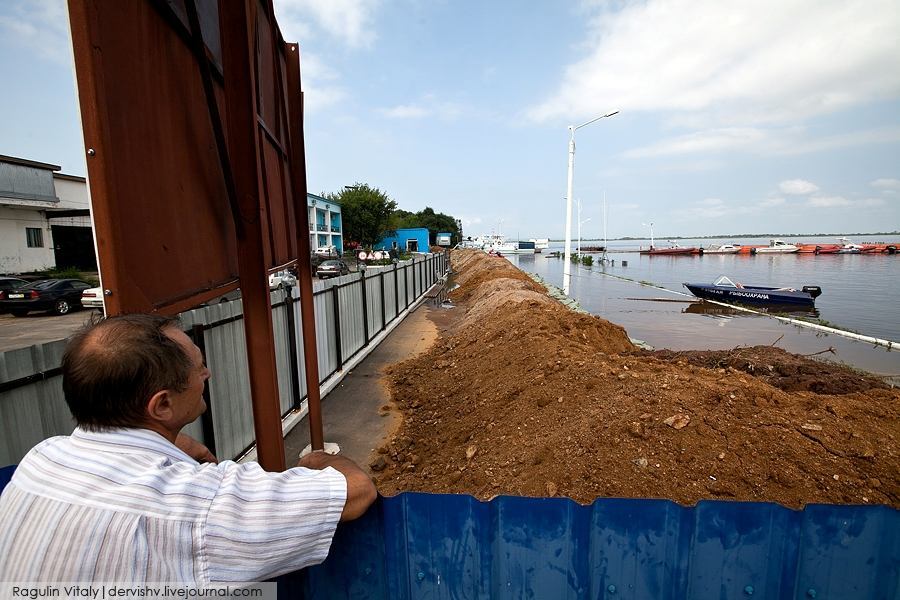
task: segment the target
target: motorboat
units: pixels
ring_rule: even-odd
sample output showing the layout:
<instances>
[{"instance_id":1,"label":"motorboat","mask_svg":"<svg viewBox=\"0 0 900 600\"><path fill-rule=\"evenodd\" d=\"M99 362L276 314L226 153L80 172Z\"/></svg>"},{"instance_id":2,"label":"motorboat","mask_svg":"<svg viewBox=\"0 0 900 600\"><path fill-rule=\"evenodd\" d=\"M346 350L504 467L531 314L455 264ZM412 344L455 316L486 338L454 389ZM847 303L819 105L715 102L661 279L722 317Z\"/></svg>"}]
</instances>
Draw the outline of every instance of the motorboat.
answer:
<instances>
[{"instance_id":1,"label":"motorboat","mask_svg":"<svg viewBox=\"0 0 900 600\"><path fill-rule=\"evenodd\" d=\"M514 254L536 254L536 243L529 241L515 241L513 242L505 242L501 244L493 246L494 251L505 255Z\"/></svg>"},{"instance_id":2,"label":"motorboat","mask_svg":"<svg viewBox=\"0 0 900 600\"><path fill-rule=\"evenodd\" d=\"M680 255L703 254L703 248L691 247L682 247L673 240L669 240L670 246L666 248L654 248L652 245L649 250L640 250L640 254L649 255Z\"/></svg>"},{"instance_id":3,"label":"motorboat","mask_svg":"<svg viewBox=\"0 0 900 600\"><path fill-rule=\"evenodd\" d=\"M847 237L842 237L838 239L842 244L837 253L840 254L857 254L861 253L865 251L870 251L865 247L861 245L852 243Z\"/></svg>"},{"instance_id":4,"label":"motorboat","mask_svg":"<svg viewBox=\"0 0 900 600\"><path fill-rule=\"evenodd\" d=\"M756 254L765 253L795 253L799 251L799 247L793 244L789 244L779 239L771 239L769 246L755 248L752 252Z\"/></svg>"},{"instance_id":5,"label":"motorboat","mask_svg":"<svg viewBox=\"0 0 900 600\"><path fill-rule=\"evenodd\" d=\"M819 286L804 286L799 290L788 287L769 287L744 285L733 282L729 277L722 275L713 284L695 283L687 283L683 284L691 293L700 298L741 304L764 305L789 305L812 306L818 296L822 293Z\"/></svg>"},{"instance_id":6,"label":"motorboat","mask_svg":"<svg viewBox=\"0 0 900 600\"><path fill-rule=\"evenodd\" d=\"M716 254L735 254L741 251L742 246L738 244L728 243L715 246L710 246L703 249L703 253Z\"/></svg>"},{"instance_id":7,"label":"motorboat","mask_svg":"<svg viewBox=\"0 0 900 600\"><path fill-rule=\"evenodd\" d=\"M527 241L535 243L535 253L541 253L545 249L549 248L549 238L532 238Z\"/></svg>"}]
</instances>

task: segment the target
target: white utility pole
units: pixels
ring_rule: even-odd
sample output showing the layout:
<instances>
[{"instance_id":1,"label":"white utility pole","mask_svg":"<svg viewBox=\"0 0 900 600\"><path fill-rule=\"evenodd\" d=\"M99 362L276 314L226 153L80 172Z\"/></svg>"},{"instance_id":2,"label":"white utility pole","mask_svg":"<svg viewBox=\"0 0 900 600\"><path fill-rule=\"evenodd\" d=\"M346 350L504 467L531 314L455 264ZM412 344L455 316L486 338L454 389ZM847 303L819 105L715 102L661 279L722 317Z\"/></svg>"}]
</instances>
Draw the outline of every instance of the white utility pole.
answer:
<instances>
[{"instance_id":1,"label":"white utility pole","mask_svg":"<svg viewBox=\"0 0 900 600\"><path fill-rule=\"evenodd\" d=\"M606 193L604 189L603 196L603 227L604 243L602 256L600 261L605 263L607 259L608 246L607 231L607 222L608 218L607 214Z\"/></svg>"},{"instance_id":2,"label":"white utility pole","mask_svg":"<svg viewBox=\"0 0 900 600\"><path fill-rule=\"evenodd\" d=\"M568 126L570 134L570 139L568 147L568 163L567 184L566 207L566 225L564 259L563 291L566 296L570 291L571 269L571 236L572 202L574 171L575 147L575 131L599 120L616 114L620 111L614 111L596 118L577 126Z\"/></svg>"},{"instance_id":3,"label":"white utility pole","mask_svg":"<svg viewBox=\"0 0 900 600\"><path fill-rule=\"evenodd\" d=\"M649 227L650 231L650 250L654 249L653 225L651 221L648 226L648 224L643 224L644 226Z\"/></svg>"},{"instance_id":4,"label":"white utility pole","mask_svg":"<svg viewBox=\"0 0 900 600\"><path fill-rule=\"evenodd\" d=\"M582 252L581 247L581 241L582 237L581 232L581 228L582 224L587 222L591 220L590 216L588 219L581 220L581 201L579 197L578 202L578 231L577 235L578 239L577 246L577 253L580 258Z\"/></svg>"}]
</instances>

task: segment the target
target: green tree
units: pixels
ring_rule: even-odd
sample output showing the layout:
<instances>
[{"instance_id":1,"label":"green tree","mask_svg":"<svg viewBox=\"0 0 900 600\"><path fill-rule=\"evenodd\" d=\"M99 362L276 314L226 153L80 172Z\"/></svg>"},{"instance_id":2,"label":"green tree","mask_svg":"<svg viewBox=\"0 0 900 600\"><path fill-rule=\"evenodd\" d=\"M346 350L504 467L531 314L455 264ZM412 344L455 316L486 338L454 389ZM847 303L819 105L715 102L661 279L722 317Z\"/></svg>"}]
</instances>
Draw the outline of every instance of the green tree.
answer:
<instances>
[{"instance_id":1,"label":"green tree","mask_svg":"<svg viewBox=\"0 0 900 600\"><path fill-rule=\"evenodd\" d=\"M414 213L400 209L393 212L392 223L394 228L412 228L423 227L429 229L429 243L435 245L437 234L441 232L451 232L451 244L456 244L460 239L460 235L457 220L451 216L441 213L436 213L431 207L427 207L421 211Z\"/></svg>"},{"instance_id":2,"label":"green tree","mask_svg":"<svg viewBox=\"0 0 900 600\"><path fill-rule=\"evenodd\" d=\"M365 247L371 247L383 238L385 234L392 233L392 217L397 205L386 193L377 188L358 182L351 186L346 186L341 192L329 194L325 197L340 204L342 216L345 240L358 242Z\"/></svg>"}]
</instances>

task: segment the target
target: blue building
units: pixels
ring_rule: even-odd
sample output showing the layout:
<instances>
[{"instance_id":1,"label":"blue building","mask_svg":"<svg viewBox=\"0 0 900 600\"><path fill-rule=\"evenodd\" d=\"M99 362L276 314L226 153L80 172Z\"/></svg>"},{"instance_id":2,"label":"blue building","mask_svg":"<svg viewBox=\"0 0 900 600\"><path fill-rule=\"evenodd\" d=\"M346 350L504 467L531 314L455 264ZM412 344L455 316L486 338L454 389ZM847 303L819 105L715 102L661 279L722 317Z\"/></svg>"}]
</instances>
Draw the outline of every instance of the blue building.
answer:
<instances>
[{"instance_id":1,"label":"blue building","mask_svg":"<svg viewBox=\"0 0 900 600\"><path fill-rule=\"evenodd\" d=\"M395 248L401 251L416 252L429 252L429 232L428 228L409 228L407 229L397 229L393 235L384 237L381 241L376 244L373 249L378 250L389 250Z\"/></svg>"},{"instance_id":2,"label":"blue building","mask_svg":"<svg viewBox=\"0 0 900 600\"><path fill-rule=\"evenodd\" d=\"M308 192L307 196L310 238L310 245L313 252L317 247L334 246L339 253L343 253L342 224L341 206L336 202Z\"/></svg>"}]
</instances>

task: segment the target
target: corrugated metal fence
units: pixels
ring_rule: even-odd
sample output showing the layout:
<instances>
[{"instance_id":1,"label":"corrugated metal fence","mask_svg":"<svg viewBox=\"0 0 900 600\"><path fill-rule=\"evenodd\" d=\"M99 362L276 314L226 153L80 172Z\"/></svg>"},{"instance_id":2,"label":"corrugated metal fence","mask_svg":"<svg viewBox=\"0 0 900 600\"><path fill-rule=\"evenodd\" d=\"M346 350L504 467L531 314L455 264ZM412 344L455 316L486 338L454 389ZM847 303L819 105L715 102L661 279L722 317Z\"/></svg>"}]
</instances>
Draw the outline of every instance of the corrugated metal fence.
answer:
<instances>
[{"instance_id":1,"label":"corrugated metal fence","mask_svg":"<svg viewBox=\"0 0 900 600\"><path fill-rule=\"evenodd\" d=\"M705 501L689 508L665 500L600 499L585 507L567 499L500 497L486 503L467 496L407 493L380 499L361 520L340 525L328 559L322 564L281 578L279 598L346 599L494 599L517 598L552 599L688 599L707 600L766 598L823 599L897 599L900 595L900 512L887 507L810 505L800 512L769 503Z\"/></svg>"},{"instance_id":2,"label":"corrugated metal fence","mask_svg":"<svg viewBox=\"0 0 900 600\"><path fill-rule=\"evenodd\" d=\"M394 265L375 267L331 280L314 282L314 302L320 383L326 382L363 350L380 341L379 336L448 272L449 264L445 254L426 254ZM185 428L185 432L201 440L221 458L237 457L253 444L254 436L241 301L232 301L182 313L181 318L186 331L203 351L212 374L206 393L210 410L199 420ZM18 462L33 445L48 437L70 433L74 426L63 398L59 367L65 340L0 353L0 465ZM300 311L297 289L273 291L273 324L282 416L305 405L306 389Z\"/></svg>"},{"instance_id":3,"label":"corrugated metal fence","mask_svg":"<svg viewBox=\"0 0 900 600\"><path fill-rule=\"evenodd\" d=\"M599 499L587 507L559 498L500 497L486 503L464 495L406 493L378 500L361 519L340 525L324 563L278 578L278 600L546 599L661 600L789 599L802 600L897 600L900 596L900 512L885 506L810 505L800 512L769 503L703 501L689 508L662 499ZM0 469L0 492L11 475L11 468Z\"/></svg>"}]
</instances>

